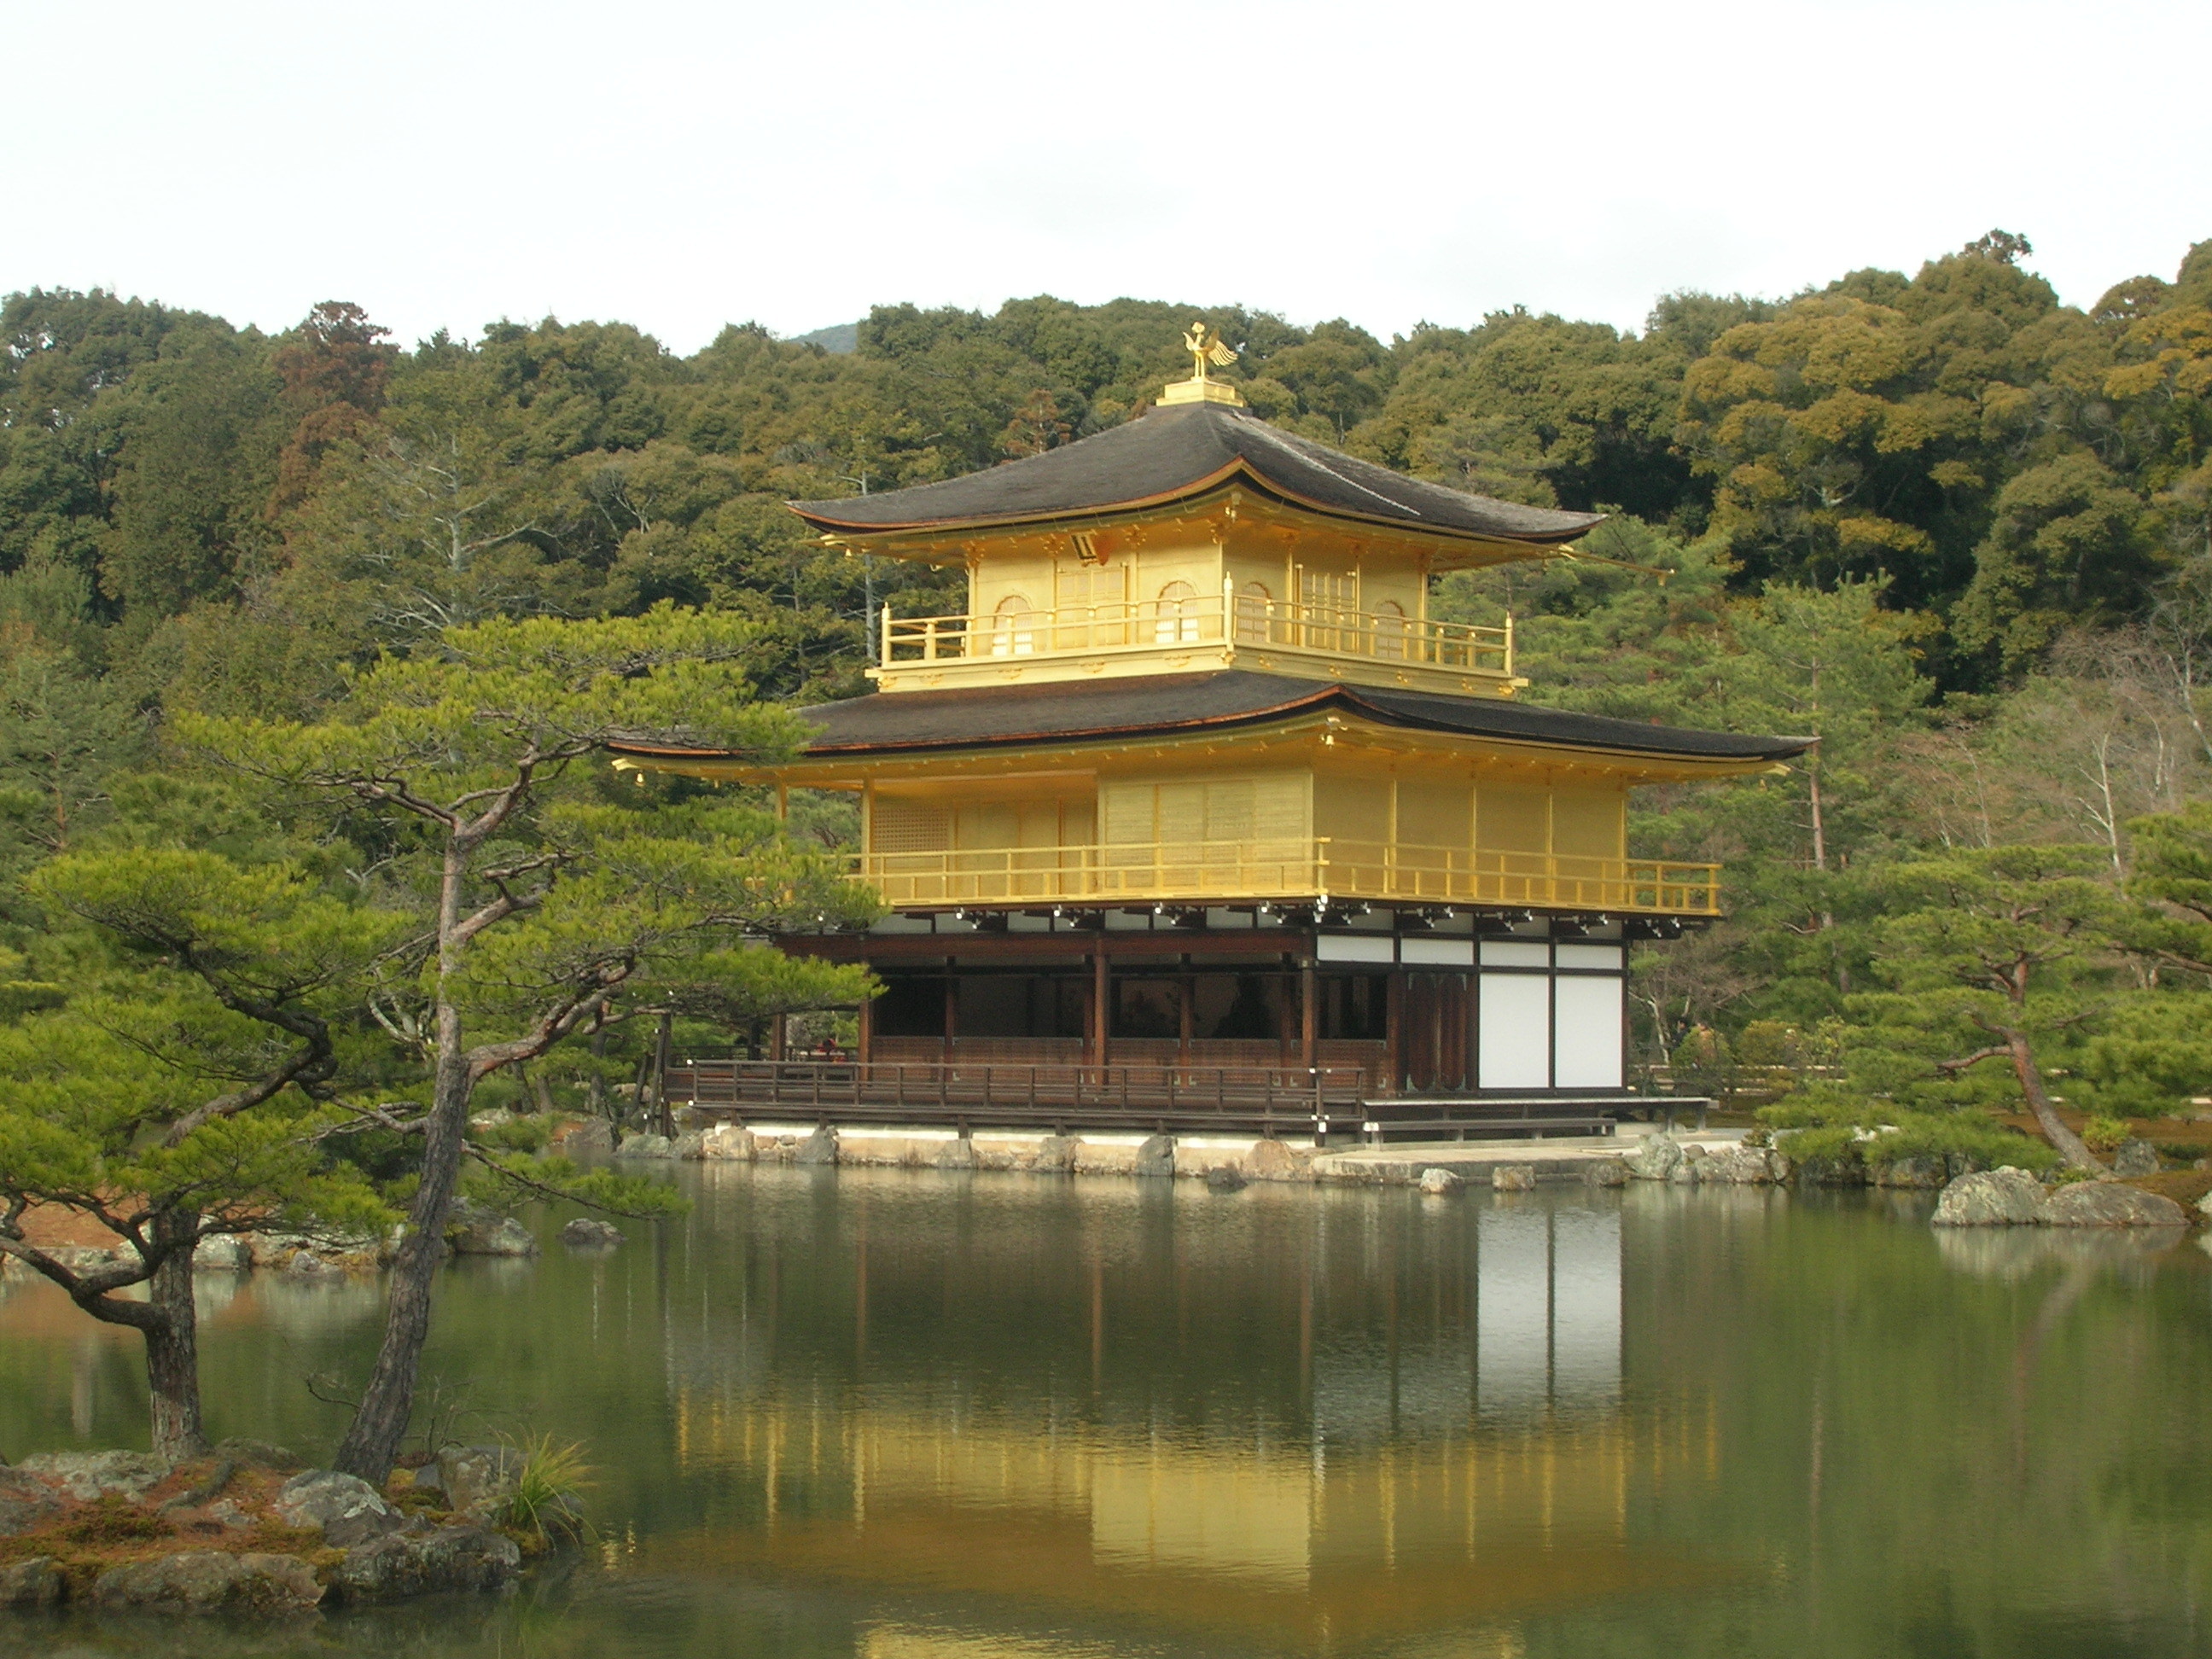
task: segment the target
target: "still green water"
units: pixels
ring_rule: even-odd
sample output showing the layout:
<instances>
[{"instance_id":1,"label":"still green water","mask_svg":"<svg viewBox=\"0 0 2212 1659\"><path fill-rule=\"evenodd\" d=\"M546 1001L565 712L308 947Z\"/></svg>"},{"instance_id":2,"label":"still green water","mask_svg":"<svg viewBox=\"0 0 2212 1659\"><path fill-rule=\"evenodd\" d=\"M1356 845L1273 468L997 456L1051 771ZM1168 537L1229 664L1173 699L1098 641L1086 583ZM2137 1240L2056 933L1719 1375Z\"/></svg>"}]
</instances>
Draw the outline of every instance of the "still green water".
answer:
<instances>
[{"instance_id":1,"label":"still green water","mask_svg":"<svg viewBox=\"0 0 2212 1659\"><path fill-rule=\"evenodd\" d=\"M637 1659L759 1655L910 1659L1102 1659L1153 1654L1407 1656L2169 1656L2212 1652L2212 1262L2194 1242L1934 1232L1923 1200L1659 1188L1453 1197L1261 1186L1221 1196L1187 1183L685 1165L694 1211L602 1257L549 1249L532 1262L463 1261L447 1274L428 1364L436 1411L465 1439L539 1430L590 1443L597 1540L507 1598L459 1599L270 1626L0 1618L0 1653ZM301 1284L269 1275L210 1280L204 1352L212 1427L325 1454L343 1422L302 1381L362 1372L377 1339L378 1285ZM44 1287L12 1281L0 1305L0 1451L145 1443L137 1342L89 1323Z\"/></svg>"}]
</instances>

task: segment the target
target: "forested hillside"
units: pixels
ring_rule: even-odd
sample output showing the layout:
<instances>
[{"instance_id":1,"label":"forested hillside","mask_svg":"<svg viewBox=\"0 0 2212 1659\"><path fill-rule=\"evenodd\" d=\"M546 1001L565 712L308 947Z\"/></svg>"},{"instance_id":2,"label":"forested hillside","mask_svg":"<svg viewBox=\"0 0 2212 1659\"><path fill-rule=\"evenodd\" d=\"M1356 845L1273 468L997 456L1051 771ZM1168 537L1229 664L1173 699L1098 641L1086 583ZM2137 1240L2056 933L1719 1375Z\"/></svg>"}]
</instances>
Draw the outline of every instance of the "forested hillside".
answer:
<instances>
[{"instance_id":1,"label":"forested hillside","mask_svg":"<svg viewBox=\"0 0 2212 1659\"><path fill-rule=\"evenodd\" d=\"M1652 802L1636 831L1644 851L1730 863L1732 921L1645 963L1646 1050L1837 1051L1836 1019L1895 1023L1876 999L1899 982L1881 928L1905 905L1877 872L2011 844L2097 848L2080 878L2118 895L2140 874L2130 820L2212 799L2212 240L2188 250L2173 277L2130 276L2086 312L2060 305L2020 238L1996 232L1911 274L1863 270L1784 301L1670 294L1639 334L1517 310L1383 342L1341 320L1300 328L1267 313L1125 300L1088 308L1041 296L980 313L878 307L841 355L739 325L687 358L620 322L493 324L475 341L393 342L355 306L329 303L281 336L110 294L30 290L0 307L0 612L7 874L72 845L114 811L115 780L152 761L174 714L314 718L352 667L493 617L636 615L663 600L742 614L769 630L760 682L774 696L810 701L860 690L869 607L955 609L946 579L824 553L781 502L905 486L1032 454L1129 419L1185 367L1180 330L1202 317L1243 354L1229 375L1264 416L1396 468L1492 495L1615 513L1587 546L1676 574L1557 564L1451 579L1438 599L1449 615L1517 614L1532 699L1652 718L1821 735L1819 759L1789 778ZM2064 1023L2066 1043L2161 1020L2162 1043L2188 1025L2168 995L2205 982L2191 939L2121 945L2108 927L2095 971L2151 999ZM2191 1061L2158 1087L2212 1091Z\"/></svg>"}]
</instances>

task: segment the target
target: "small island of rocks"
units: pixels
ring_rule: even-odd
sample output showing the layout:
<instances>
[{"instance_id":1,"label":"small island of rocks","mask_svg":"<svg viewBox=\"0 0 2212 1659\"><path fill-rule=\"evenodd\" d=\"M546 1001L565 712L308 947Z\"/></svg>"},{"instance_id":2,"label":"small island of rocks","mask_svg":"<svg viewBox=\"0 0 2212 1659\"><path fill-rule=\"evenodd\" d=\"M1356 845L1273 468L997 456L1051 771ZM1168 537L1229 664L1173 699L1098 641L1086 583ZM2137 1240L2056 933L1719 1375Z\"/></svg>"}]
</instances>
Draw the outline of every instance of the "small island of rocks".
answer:
<instances>
[{"instance_id":1,"label":"small island of rocks","mask_svg":"<svg viewBox=\"0 0 2212 1659\"><path fill-rule=\"evenodd\" d=\"M40 1454L0 1468L0 1608L55 1607L64 1604L144 1611L302 1613L327 1604L388 1601L434 1591L495 1589L515 1578L526 1555L545 1547L545 1532L514 1524L514 1498L525 1454L507 1446L449 1447L418 1468L398 1470L383 1492L347 1474L309 1468L280 1447L244 1439L222 1441L209 1457L179 1462L131 1450Z\"/></svg>"}]
</instances>

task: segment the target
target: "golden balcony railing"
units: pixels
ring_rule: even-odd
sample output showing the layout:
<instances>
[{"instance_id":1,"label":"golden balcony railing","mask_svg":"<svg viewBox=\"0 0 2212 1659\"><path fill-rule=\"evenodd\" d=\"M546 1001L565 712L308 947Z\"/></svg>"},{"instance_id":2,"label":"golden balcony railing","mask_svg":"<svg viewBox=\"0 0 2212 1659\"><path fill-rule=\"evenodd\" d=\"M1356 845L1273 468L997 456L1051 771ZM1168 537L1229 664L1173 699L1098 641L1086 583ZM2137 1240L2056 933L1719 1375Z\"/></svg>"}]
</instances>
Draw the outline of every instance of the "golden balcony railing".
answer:
<instances>
[{"instance_id":1,"label":"golden balcony railing","mask_svg":"<svg viewBox=\"0 0 2212 1659\"><path fill-rule=\"evenodd\" d=\"M1221 592L1048 610L1012 609L990 614L898 618L885 605L881 617L880 661L885 665L1142 652L1212 644L1399 663L1510 678L1513 676L1514 645L1512 619L1496 628L1431 621L1396 613L1285 602L1224 590Z\"/></svg>"},{"instance_id":2,"label":"golden balcony railing","mask_svg":"<svg viewBox=\"0 0 2212 1659\"><path fill-rule=\"evenodd\" d=\"M1718 866L1413 846L1321 838L986 848L853 854L852 875L874 887L892 908L1061 902L1200 904L1331 899L1708 916L1721 914Z\"/></svg>"}]
</instances>

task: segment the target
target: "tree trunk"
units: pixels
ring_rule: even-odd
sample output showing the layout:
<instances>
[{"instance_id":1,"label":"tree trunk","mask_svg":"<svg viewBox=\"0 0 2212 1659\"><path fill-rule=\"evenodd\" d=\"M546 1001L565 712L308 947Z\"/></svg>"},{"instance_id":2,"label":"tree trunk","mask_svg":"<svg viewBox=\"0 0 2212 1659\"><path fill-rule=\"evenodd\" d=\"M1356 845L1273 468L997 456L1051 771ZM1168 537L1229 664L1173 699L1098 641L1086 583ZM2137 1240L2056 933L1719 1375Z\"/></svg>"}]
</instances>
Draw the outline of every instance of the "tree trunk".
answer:
<instances>
[{"instance_id":1,"label":"tree trunk","mask_svg":"<svg viewBox=\"0 0 2212 1659\"><path fill-rule=\"evenodd\" d=\"M144 1330L152 1419L151 1447L157 1455L176 1461L205 1455L210 1449L204 1435L197 1363L197 1333L193 1258L198 1227L198 1215L163 1210L152 1218L151 1240L165 1254L150 1280L150 1302L162 1316Z\"/></svg>"},{"instance_id":2,"label":"tree trunk","mask_svg":"<svg viewBox=\"0 0 2212 1659\"><path fill-rule=\"evenodd\" d=\"M1816 871L1826 872L1827 861L1824 807L1820 782L1817 750L1808 766L1808 795L1814 866Z\"/></svg>"},{"instance_id":3,"label":"tree trunk","mask_svg":"<svg viewBox=\"0 0 2212 1659\"><path fill-rule=\"evenodd\" d=\"M137 1330L144 1342L150 1401L150 1437L153 1452L174 1462L204 1455L210 1450L204 1431L197 1364L196 1310L193 1299L191 1256L198 1218L188 1213L155 1212L149 1231L149 1249L141 1258L156 1263L146 1280L150 1294L144 1302L108 1291L94 1291L66 1273L59 1279L80 1310L98 1321Z\"/></svg>"},{"instance_id":4,"label":"tree trunk","mask_svg":"<svg viewBox=\"0 0 2212 1659\"><path fill-rule=\"evenodd\" d=\"M2004 1034L2017 1077L2032 1112L2045 1135L2072 1166L2102 1173L2106 1168L2075 1133L2062 1121L2046 1092L2026 1035L2016 1030Z\"/></svg>"},{"instance_id":5,"label":"tree trunk","mask_svg":"<svg viewBox=\"0 0 2212 1659\"><path fill-rule=\"evenodd\" d=\"M461 1046L458 1012L442 1006L439 1012L440 1036L433 1105L426 1127L420 1185L410 1209L407 1233L391 1269L386 1328L375 1364L349 1429L333 1460L333 1468L382 1487L398 1454L410 1419L421 1354L428 1334L434 1276L447 1252L444 1233L457 1192L468 1110L475 1082Z\"/></svg>"},{"instance_id":6,"label":"tree trunk","mask_svg":"<svg viewBox=\"0 0 2212 1659\"><path fill-rule=\"evenodd\" d=\"M595 1063L586 1079L586 1112L589 1116L613 1121L617 1115L611 1101L603 1070ZM590 1042L590 1051L594 1062L603 1062L606 1055L609 1035L607 1029L603 1026L592 1033Z\"/></svg>"},{"instance_id":7,"label":"tree trunk","mask_svg":"<svg viewBox=\"0 0 2212 1659\"><path fill-rule=\"evenodd\" d=\"M538 1068L518 1063L516 1068L537 1112L550 1116L559 1111L550 1084Z\"/></svg>"}]
</instances>

